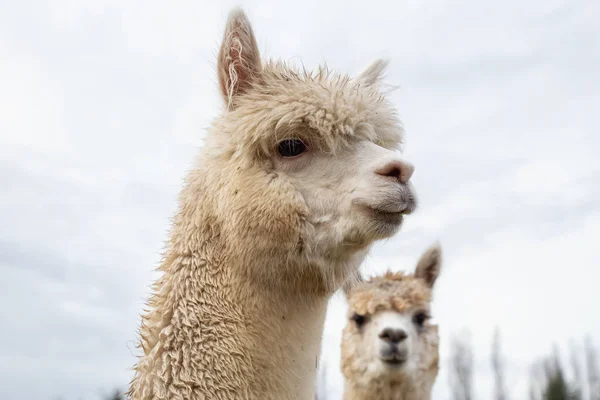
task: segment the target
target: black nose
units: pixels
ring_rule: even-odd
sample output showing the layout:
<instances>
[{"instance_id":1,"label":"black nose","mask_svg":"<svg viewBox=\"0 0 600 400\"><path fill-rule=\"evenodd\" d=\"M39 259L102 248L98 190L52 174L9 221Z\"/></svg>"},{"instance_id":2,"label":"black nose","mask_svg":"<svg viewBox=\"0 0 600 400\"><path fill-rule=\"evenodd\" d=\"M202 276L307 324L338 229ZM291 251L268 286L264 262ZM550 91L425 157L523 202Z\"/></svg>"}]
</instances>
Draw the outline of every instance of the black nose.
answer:
<instances>
[{"instance_id":1,"label":"black nose","mask_svg":"<svg viewBox=\"0 0 600 400\"><path fill-rule=\"evenodd\" d=\"M379 335L380 338L385 341L396 344L399 343L404 340L408 337L407 333L404 330L400 329L385 328Z\"/></svg>"}]
</instances>

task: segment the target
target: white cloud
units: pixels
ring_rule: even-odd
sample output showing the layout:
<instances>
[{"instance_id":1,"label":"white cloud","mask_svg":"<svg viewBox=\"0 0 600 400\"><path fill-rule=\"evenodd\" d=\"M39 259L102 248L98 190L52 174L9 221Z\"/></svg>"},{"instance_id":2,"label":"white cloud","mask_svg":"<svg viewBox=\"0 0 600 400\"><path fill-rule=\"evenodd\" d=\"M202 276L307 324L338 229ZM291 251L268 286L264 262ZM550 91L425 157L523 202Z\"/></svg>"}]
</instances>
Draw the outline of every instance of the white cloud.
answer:
<instances>
[{"instance_id":1,"label":"white cloud","mask_svg":"<svg viewBox=\"0 0 600 400\"><path fill-rule=\"evenodd\" d=\"M60 86L45 75L43 71L35 64L35 60L24 56L16 56L0 63L0 107L3 116L0 120L0 138L5 146L9 145L19 147L24 147L35 151L46 152L61 152L67 149L68 141L64 118L63 101Z\"/></svg>"}]
</instances>

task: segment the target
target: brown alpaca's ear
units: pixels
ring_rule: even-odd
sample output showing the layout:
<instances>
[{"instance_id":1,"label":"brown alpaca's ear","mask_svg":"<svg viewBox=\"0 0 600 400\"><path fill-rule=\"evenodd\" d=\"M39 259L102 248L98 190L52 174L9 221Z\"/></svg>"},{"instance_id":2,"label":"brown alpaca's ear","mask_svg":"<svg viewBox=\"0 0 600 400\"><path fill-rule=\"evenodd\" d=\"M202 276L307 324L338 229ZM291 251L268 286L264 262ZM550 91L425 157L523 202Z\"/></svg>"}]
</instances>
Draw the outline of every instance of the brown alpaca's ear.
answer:
<instances>
[{"instance_id":1,"label":"brown alpaca's ear","mask_svg":"<svg viewBox=\"0 0 600 400\"><path fill-rule=\"evenodd\" d=\"M358 269L357 271L350 276L346 281L343 286L343 291L346 298L346 300L348 300L353 289L358 285L364 281L362 275Z\"/></svg>"},{"instance_id":2,"label":"brown alpaca's ear","mask_svg":"<svg viewBox=\"0 0 600 400\"><path fill-rule=\"evenodd\" d=\"M239 8L234 8L230 13L227 21L222 44L218 56L218 75L220 88L228 109L233 109L233 102L235 97L244 93L249 89L253 81L261 71L261 64L259 52L255 37L250 23L245 13Z\"/></svg>"},{"instance_id":3,"label":"brown alpaca's ear","mask_svg":"<svg viewBox=\"0 0 600 400\"><path fill-rule=\"evenodd\" d=\"M415 272L415 276L424 280L431 289L434 285L440 273L442 260L440 242L436 242L428 249L424 253L417 264Z\"/></svg>"},{"instance_id":4,"label":"brown alpaca's ear","mask_svg":"<svg viewBox=\"0 0 600 400\"><path fill-rule=\"evenodd\" d=\"M378 59L362 71L355 79L356 82L362 85L372 87L379 84L387 67L389 63L389 60Z\"/></svg>"}]
</instances>

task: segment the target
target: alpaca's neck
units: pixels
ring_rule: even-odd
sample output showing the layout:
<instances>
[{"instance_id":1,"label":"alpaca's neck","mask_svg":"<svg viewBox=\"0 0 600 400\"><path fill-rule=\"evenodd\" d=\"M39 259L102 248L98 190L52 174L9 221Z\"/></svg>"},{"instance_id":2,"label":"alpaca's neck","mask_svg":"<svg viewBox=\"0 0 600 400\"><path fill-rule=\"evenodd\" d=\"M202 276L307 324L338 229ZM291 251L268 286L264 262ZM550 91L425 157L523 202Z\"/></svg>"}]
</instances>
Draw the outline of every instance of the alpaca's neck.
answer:
<instances>
[{"instance_id":1,"label":"alpaca's neck","mask_svg":"<svg viewBox=\"0 0 600 400\"><path fill-rule=\"evenodd\" d=\"M344 392L344 400L370 400L374 399L381 400L430 400L433 383L429 376L423 376L418 379L406 379L402 381L390 382L372 382L366 386L356 385L346 380Z\"/></svg>"},{"instance_id":2,"label":"alpaca's neck","mask_svg":"<svg viewBox=\"0 0 600 400\"><path fill-rule=\"evenodd\" d=\"M208 247L191 253L177 254L176 249L168 257L163 268L165 275L156 285L154 294L149 303L151 309L143 318L142 333L144 352L136 368L136 375L130 387L133 399L160 399L183 398L187 400L204 399L224 399L305 400L314 398L314 385L322 332L328 297L324 295L301 296L277 291L268 292L236 274L229 258L220 256L220 250Z\"/></svg>"}]
</instances>

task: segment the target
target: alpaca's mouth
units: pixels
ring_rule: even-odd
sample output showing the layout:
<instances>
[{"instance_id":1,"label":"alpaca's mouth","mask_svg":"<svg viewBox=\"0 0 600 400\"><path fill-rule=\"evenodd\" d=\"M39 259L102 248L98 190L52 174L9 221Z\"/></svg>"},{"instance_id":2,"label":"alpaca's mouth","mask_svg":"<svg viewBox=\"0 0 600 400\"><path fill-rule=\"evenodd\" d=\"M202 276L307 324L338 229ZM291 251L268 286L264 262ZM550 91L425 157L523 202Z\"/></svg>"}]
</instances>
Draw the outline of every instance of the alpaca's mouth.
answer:
<instances>
[{"instance_id":1,"label":"alpaca's mouth","mask_svg":"<svg viewBox=\"0 0 600 400\"><path fill-rule=\"evenodd\" d=\"M395 359L383 360L382 358L382 360L385 364L390 366L397 367L402 365L407 361L404 359Z\"/></svg>"},{"instance_id":2,"label":"alpaca's mouth","mask_svg":"<svg viewBox=\"0 0 600 400\"><path fill-rule=\"evenodd\" d=\"M408 358L408 352L406 348L399 348L395 345L390 345L381 350L379 357L382 362L387 365L393 367L398 367L404 365Z\"/></svg>"},{"instance_id":3,"label":"alpaca's mouth","mask_svg":"<svg viewBox=\"0 0 600 400\"><path fill-rule=\"evenodd\" d=\"M398 367L404 365L407 360L407 359L406 355L398 353L399 352L394 352L385 357L380 358L383 363L389 366L394 367Z\"/></svg>"},{"instance_id":4,"label":"alpaca's mouth","mask_svg":"<svg viewBox=\"0 0 600 400\"><path fill-rule=\"evenodd\" d=\"M395 212L383 210L382 209L369 206L365 205L361 205L361 209L366 213L373 219L380 222L391 225L399 225L403 220L403 216L406 212L403 210Z\"/></svg>"},{"instance_id":5,"label":"alpaca's mouth","mask_svg":"<svg viewBox=\"0 0 600 400\"><path fill-rule=\"evenodd\" d=\"M353 203L374 219L389 224L399 224L403 221L403 216L410 214L417 208L417 202L415 196L410 192L399 197L391 198L380 201L374 204L372 202L361 199L356 199Z\"/></svg>"},{"instance_id":6,"label":"alpaca's mouth","mask_svg":"<svg viewBox=\"0 0 600 400\"><path fill-rule=\"evenodd\" d=\"M376 209L371 209L373 217L378 220L391 224L400 224L402 221L404 212L392 212L384 211Z\"/></svg>"}]
</instances>

